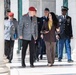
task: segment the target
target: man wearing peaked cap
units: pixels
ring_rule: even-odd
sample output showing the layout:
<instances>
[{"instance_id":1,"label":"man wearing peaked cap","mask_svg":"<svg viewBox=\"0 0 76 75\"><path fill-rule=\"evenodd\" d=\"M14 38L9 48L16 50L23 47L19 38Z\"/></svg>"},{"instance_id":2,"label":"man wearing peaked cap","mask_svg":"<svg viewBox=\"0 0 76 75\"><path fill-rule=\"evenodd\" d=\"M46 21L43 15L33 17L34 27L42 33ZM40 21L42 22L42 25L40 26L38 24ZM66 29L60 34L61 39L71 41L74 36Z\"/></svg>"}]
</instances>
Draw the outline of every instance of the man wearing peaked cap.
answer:
<instances>
[{"instance_id":1,"label":"man wearing peaked cap","mask_svg":"<svg viewBox=\"0 0 76 75\"><path fill-rule=\"evenodd\" d=\"M36 11L35 7L31 6L29 9L29 11Z\"/></svg>"},{"instance_id":2,"label":"man wearing peaked cap","mask_svg":"<svg viewBox=\"0 0 76 75\"><path fill-rule=\"evenodd\" d=\"M67 56L68 62L73 62L71 55L71 49L70 42L73 37L72 28L72 26L71 17L67 15L68 9L67 7L63 6L61 8L62 15L61 15L57 18L59 19L60 31L59 38L60 36L59 41L59 48L58 52L59 50L58 54L59 52L58 57L58 61L61 61L63 57L63 49L65 45L65 49L67 53Z\"/></svg>"},{"instance_id":3,"label":"man wearing peaked cap","mask_svg":"<svg viewBox=\"0 0 76 75\"><path fill-rule=\"evenodd\" d=\"M34 61L34 57L35 49L35 41L37 40L38 34L38 30L37 21L37 17L35 15L35 11L36 11L35 7L31 6L30 8L29 6L29 12L27 14L23 15L21 20L19 24L19 38L23 40L22 43L23 43L22 46L22 67L26 67L25 62L25 57L28 44L29 44L30 56L30 67L34 67L34 63L33 65Z\"/></svg>"},{"instance_id":4,"label":"man wearing peaked cap","mask_svg":"<svg viewBox=\"0 0 76 75\"><path fill-rule=\"evenodd\" d=\"M63 6L61 7L62 11L64 10L68 11L69 10L68 7Z\"/></svg>"}]
</instances>

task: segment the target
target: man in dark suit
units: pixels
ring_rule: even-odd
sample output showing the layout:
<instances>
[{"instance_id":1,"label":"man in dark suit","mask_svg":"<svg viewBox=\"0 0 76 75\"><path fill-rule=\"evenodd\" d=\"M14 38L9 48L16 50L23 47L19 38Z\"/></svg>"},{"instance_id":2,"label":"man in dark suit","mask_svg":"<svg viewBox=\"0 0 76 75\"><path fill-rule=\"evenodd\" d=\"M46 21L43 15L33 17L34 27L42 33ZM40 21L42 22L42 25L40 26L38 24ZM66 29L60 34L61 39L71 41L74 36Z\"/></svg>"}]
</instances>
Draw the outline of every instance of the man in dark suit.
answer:
<instances>
[{"instance_id":1,"label":"man in dark suit","mask_svg":"<svg viewBox=\"0 0 76 75\"><path fill-rule=\"evenodd\" d=\"M34 59L38 61L39 61L39 55L41 52L41 43L40 45L41 39L41 35L42 23L41 17L38 17L37 14L37 10L36 8L35 15L37 18L38 31L38 37L35 44L35 52L36 50L35 54L35 58Z\"/></svg>"},{"instance_id":2,"label":"man in dark suit","mask_svg":"<svg viewBox=\"0 0 76 75\"><path fill-rule=\"evenodd\" d=\"M37 17L34 15L36 10L34 7L30 7L29 9L29 13L22 16L22 18L19 24L19 38L23 40L22 45L23 49L22 47L22 67L26 67L25 62L25 57L28 44L29 44L30 54L30 67L34 67L34 63L33 65L34 61L34 57L35 47L35 41L37 40L38 34L38 30L37 21Z\"/></svg>"},{"instance_id":3,"label":"man in dark suit","mask_svg":"<svg viewBox=\"0 0 76 75\"><path fill-rule=\"evenodd\" d=\"M72 58L71 57L71 49L70 42L73 37L72 30L72 28L71 17L67 15L68 9L67 7L63 6L62 9L62 15L58 17L59 20L60 30L59 38L60 36L59 41L59 47L58 54L59 52L58 57L58 61L61 61L63 56L63 50L65 44L65 49L67 53L68 62L73 62Z\"/></svg>"},{"instance_id":4,"label":"man in dark suit","mask_svg":"<svg viewBox=\"0 0 76 75\"><path fill-rule=\"evenodd\" d=\"M44 12L44 16L41 17L42 23L41 24L42 26L45 25L48 20L49 10L48 8L45 8ZM43 59L43 54L46 53L46 48L45 43L43 39L43 35L41 35L42 39L41 37L41 45L42 47L41 52L40 59Z\"/></svg>"}]
</instances>

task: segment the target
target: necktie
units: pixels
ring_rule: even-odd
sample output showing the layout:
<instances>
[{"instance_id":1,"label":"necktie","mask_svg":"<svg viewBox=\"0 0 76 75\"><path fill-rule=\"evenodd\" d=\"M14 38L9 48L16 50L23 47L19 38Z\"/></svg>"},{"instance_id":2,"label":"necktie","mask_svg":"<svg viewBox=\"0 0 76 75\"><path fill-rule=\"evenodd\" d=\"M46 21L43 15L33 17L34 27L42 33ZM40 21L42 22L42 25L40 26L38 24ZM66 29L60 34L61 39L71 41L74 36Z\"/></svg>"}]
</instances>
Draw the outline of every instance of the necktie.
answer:
<instances>
[{"instance_id":1,"label":"necktie","mask_svg":"<svg viewBox=\"0 0 76 75\"><path fill-rule=\"evenodd\" d=\"M32 22L32 18L31 16L31 20Z\"/></svg>"}]
</instances>

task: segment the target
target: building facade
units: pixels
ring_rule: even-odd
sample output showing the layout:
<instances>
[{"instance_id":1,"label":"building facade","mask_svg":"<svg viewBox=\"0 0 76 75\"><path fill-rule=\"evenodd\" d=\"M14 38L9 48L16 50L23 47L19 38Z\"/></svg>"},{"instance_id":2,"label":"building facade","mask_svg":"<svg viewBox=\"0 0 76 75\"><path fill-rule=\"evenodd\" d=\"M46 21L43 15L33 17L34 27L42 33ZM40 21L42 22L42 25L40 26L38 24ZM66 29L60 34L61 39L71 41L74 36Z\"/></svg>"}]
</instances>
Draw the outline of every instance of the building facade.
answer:
<instances>
[{"instance_id":1,"label":"building facade","mask_svg":"<svg viewBox=\"0 0 76 75\"><path fill-rule=\"evenodd\" d=\"M19 15L23 14L22 15L27 13L28 12L28 8L31 6L37 7L36 8L38 12L38 14L37 15L41 17L43 14L44 9L47 7L51 10L50 11L56 12L56 0L11 0L11 11L15 13L15 16L18 20ZM20 11L21 13L19 13Z\"/></svg>"}]
</instances>

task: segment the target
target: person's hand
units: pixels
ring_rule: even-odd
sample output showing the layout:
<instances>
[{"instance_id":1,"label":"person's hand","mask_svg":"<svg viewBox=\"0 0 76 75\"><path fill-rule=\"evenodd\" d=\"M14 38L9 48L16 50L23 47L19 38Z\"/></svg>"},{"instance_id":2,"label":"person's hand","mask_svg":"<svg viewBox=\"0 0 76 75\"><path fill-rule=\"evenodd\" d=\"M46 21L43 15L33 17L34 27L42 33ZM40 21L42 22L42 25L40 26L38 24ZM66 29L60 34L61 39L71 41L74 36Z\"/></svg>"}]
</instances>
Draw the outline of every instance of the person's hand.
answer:
<instances>
[{"instance_id":1,"label":"person's hand","mask_svg":"<svg viewBox=\"0 0 76 75\"><path fill-rule=\"evenodd\" d=\"M43 39L43 35L41 35L42 40Z\"/></svg>"},{"instance_id":2,"label":"person's hand","mask_svg":"<svg viewBox=\"0 0 76 75\"><path fill-rule=\"evenodd\" d=\"M44 34L50 33L49 32L49 31L45 31Z\"/></svg>"},{"instance_id":3,"label":"person's hand","mask_svg":"<svg viewBox=\"0 0 76 75\"><path fill-rule=\"evenodd\" d=\"M59 35L56 35L56 39L59 40L60 36L59 38Z\"/></svg>"},{"instance_id":4,"label":"person's hand","mask_svg":"<svg viewBox=\"0 0 76 75\"><path fill-rule=\"evenodd\" d=\"M20 35L19 39L23 39L22 35L21 37Z\"/></svg>"},{"instance_id":5,"label":"person's hand","mask_svg":"<svg viewBox=\"0 0 76 75\"><path fill-rule=\"evenodd\" d=\"M60 33L60 27L55 30L59 33Z\"/></svg>"},{"instance_id":6,"label":"person's hand","mask_svg":"<svg viewBox=\"0 0 76 75\"><path fill-rule=\"evenodd\" d=\"M70 38L73 39L73 37Z\"/></svg>"},{"instance_id":7,"label":"person's hand","mask_svg":"<svg viewBox=\"0 0 76 75\"><path fill-rule=\"evenodd\" d=\"M46 34L50 32L48 31L43 31L42 33L42 31L39 33Z\"/></svg>"}]
</instances>

